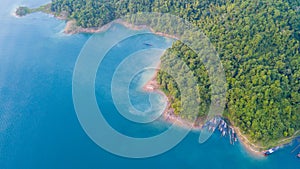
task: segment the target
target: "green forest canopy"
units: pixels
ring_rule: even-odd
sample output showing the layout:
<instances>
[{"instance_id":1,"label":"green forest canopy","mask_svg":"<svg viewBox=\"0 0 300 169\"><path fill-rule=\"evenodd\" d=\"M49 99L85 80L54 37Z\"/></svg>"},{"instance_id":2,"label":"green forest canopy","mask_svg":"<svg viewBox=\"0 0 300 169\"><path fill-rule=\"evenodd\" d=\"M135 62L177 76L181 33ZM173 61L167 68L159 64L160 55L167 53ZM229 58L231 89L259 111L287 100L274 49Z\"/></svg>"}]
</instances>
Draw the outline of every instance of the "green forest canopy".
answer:
<instances>
[{"instance_id":1,"label":"green forest canopy","mask_svg":"<svg viewBox=\"0 0 300 169\"><path fill-rule=\"evenodd\" d=\"M147 12L157 12L174 14L188 20L200 28L208 36L215 47L219 55L225 70L228 85L227 100L225 116L238 127L255 142L265 146L284 137L292 136L300 127L300 8L300 1L289 0L166 0L53 0L51 10L56 13L66 12L69 18L77 21L78 26L85 27L99 27L123 15L140 11ZM198 56L186 46L179 42L175 42L162 58L162 65L166 64L174 57L182 58L195 73L198 79L201 101L201 108L198 113L200 117L207 113L210 102L210 83L204 66ZM158 76L158 80L162 88L172 99L172 106L177 114L180 115L180 93L174 80L161 71Z\"/></svg>"}]
</instances>

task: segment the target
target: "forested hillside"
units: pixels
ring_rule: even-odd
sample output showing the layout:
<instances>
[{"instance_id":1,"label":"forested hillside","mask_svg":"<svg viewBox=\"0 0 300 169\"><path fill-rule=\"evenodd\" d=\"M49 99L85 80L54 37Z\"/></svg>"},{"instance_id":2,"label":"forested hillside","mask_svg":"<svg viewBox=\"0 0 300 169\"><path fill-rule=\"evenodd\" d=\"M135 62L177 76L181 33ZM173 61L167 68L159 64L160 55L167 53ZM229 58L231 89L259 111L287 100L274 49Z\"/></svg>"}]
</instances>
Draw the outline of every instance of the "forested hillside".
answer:
<instances>
[{"instance_id":1,"label":"forested hillside","mask_svg":"<svg viewBox=\"0 0 300 169\"><path fill-rule=\"evenodd\" d=\"M225 115L230 120L255 142L266 145L281 138L293 135L300 127L300 0L294 0L170 0L53 0L51 10L56 13L67 12L69 19L75 19L78 25L84 27L96 27L101 26L122 15L139 11L150 12L169 12L186 19L198 26L208 36L218 52L225 70L228 86L227 101ZM175 56L182 58L195 73L198 78L201 100L200 116L205 115L210 103L210 85L205 68L198 56L187 47L179 42L175 42L162 58L163 65ZM172 106L180 116L180 94L174 81L161 71L158 76L158 81L164 90L172 99Z\"/></svg>"}]
</instances>

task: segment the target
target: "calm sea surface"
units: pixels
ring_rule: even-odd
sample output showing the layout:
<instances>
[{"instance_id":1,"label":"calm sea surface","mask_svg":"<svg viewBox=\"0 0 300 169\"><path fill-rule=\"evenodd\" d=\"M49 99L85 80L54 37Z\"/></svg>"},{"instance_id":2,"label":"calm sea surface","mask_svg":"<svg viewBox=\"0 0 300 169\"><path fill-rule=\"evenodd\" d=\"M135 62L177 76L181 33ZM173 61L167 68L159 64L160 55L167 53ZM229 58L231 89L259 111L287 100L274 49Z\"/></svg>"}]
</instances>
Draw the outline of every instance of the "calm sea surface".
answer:
<instances>
[{"instance_id":1,"label":"calm sea surface","mask_svg":"<svg viewBox=\"0 0 300 169\"><path fill-rule=\"evenodd\" d=\"M85 133L80 125L74 109L72 97L72 76L77 58L82 48L91 35L85 34L79 34L70 36L62 33L65 23L46 14L38 13L21 18L14 17L11 13L16 6L23 4L30 6L36 6L48 2L43 0L33 1L18 1L0 0L0 132L0 169L54 169L59 168L64 169L68 168L72 169L147 168L151 169L162 168L234 169L292 169L299 168L300 162L291 151L295 145L291 145L284 148L267 158L256 158L247 153L240 144L230 145L228 137L220 137L220 133L216 132L205 144L198 144L199 132L190 132L184 140L170 151L155 157L143 159L132 159L119 157L105 151L96 145ZM142 34L130 38L117 44L107 55L98 71L96 81L96 94L99 106L108 122L118 131L129 136L144 137L153 136L165 130L169 125L161 121L142 125L130 122L119 115L112 101L110 84L114 72L118 65L124 60L126 55L148 47L143 42L151 43L160 48L165 49L172 45L172 40L151 34ZM140 110L149 109L148 94L138 90L145 81L150 78L153 72L149 71L140 74L134 78L130 86L130 93L133 97L132 103ZM158 55L138 60L133 65L151 63L156 64L159 60ZM158 94L153 97L158 111L162 110L165 105L163 98ZM131 31L119 25L115 25L110 31L116 34Z\"/></svg>"}]
</instances>

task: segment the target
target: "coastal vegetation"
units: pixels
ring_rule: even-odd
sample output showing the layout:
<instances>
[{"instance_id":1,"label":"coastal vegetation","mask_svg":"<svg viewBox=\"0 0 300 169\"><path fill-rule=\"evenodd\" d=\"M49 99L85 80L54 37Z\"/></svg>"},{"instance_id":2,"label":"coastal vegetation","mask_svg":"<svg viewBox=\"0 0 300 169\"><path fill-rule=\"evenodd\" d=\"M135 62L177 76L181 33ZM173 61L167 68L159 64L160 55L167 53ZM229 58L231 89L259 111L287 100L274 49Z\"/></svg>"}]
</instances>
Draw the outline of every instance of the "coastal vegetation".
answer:
<instances>
[{"instance_id":1,"label":"coastal vegetation","mask_svg":"<svg viewBox=\"0 0 300 169\"><path fill-rule=\"evenodd\" d=\"M31 13L31 9L27 7L20 7L16 10L16 14L19 16L24 16L30 13Z\"/></svg>"},{"instance_id":2,"label":"coastal vegetation","mask_svg":"<svg viewBox=\"0 0 300 169\"><path fill-rule=\"evenodd\" d=\"M211 41L219 55L226 74L227 84L226 107L224 116L240 129L242 133L255 143L264 147L272 146L281 140L293 136L300 128L300 1L288 0L192 0L103 0L53 0L51 4L51 12L56 15L65 14L69 20L75 20L77 25L84 28L100 27L123 15L140 12L153 12L170 13L184 18L200 28ZM200 109L197 117L202 117L207 114L211 100L211 87L207 72L202 61L190 48L178 41L161 57L162 65L167 65L175 57L183 59L196 76L200 93ZM169 75L161 71L156 78L162 89L171 99L171 106L177 115L181 116L181 95L176 83ZM29 12L25 9L19 9L21 14Z\"/></svg>"},{"instance_id":3,"label":"coastal vegetation","mask_svg":"<svg viewBox=\"0 0 300 169\"><path fill-rule=\"evenodd\" d=\"M21 6L17 8L15 14L16 12L16 15L21 17L32 13L38 12L51 13L51 12L50 8L51 4L46 4L48 5L44 5L37 8L30 8L23 6Z\"/></svg>"}]
</instances>

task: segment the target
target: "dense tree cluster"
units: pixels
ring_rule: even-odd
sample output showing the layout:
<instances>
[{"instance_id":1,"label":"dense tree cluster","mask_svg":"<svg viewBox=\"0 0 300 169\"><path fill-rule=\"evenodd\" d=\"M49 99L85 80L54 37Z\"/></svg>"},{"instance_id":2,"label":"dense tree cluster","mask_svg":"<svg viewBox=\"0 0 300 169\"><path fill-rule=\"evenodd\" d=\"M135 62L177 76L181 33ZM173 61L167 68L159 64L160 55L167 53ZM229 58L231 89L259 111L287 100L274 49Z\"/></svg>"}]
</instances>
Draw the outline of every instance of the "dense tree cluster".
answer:
<instances>
[{"instance_id":1,"label":"dense tree cluster","mask_svg":"<svg viewBox=\"0 0 300 169\"><path fill-rule=\"evenodd\" d=\"M300 7L300 1L289 0L188 0L74 0L52 0L52 11L59 13L64 12L68 13L69 18L76 19L79 26L86 27L95 27L100 26L122 15L129 13L135 13L139 11L167 12L178 15L198 26L208 36L218 52L225 70L228 86L226 110L225 116L229 119L253 140L265 145L284 137L290 136L300 129ZM194 72L198 79L201 101L201 108L198 115L202 116L207 113L210 102L210 84L206 69L197 55L181 42L175 42L162 58L162 65L166 64L176 57L182 58ZM180 116L180 92L174 80L167 73L159 72L158 80L164 90L172 99L172 106Z\"/></svg>"},{"instance_id":2,"label":"dense tree cluster","mask_svg":"<svg viewBox=\"0 0 300 169\"><path fill-rule=\"evenodd\" d=\"M31 12L30 8L26 7L22 7L22 6L18 8L17 7L16 14L18 16L24 16L30 13L31 13Z\"/></svg>"}]
</instances>

